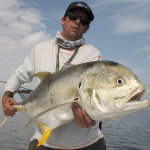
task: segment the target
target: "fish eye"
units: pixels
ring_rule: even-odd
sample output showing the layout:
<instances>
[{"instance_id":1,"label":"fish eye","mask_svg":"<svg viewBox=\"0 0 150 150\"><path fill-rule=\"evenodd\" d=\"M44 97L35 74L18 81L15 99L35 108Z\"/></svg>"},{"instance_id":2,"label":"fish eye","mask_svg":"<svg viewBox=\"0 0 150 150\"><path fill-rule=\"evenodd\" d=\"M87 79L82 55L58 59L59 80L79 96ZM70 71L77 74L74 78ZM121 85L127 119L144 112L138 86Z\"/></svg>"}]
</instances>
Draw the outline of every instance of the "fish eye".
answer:
<instances>
[{"instance_id":1,"label":"fish eye","mask_svg":"<svg viewBox=\"0 0 150 150\"><path fill-rule=\"evenodd\" d=\"M124 82L122 79L117 79L117 85L122 85Z\"/></svg>"}]
</instances>

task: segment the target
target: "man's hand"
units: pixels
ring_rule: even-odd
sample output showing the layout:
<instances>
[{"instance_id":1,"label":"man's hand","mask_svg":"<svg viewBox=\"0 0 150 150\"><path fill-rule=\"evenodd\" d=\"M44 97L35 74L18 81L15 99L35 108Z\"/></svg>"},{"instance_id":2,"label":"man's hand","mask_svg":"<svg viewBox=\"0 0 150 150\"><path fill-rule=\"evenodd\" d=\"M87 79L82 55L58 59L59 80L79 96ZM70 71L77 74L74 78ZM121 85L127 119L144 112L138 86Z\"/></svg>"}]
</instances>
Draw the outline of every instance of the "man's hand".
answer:
<instances>
[{"instance_id":1,"label":"man's hand","mask_svg":"<svg viewBox=\"0 0 150 150\"><path fill-rule=\"evenodd\" d=\"M74 118L76 122L79 126L87 128L91 126L94 126L96 122L90 118L90 116L83 110L82 109L79 104L75 103L73 104L72 105L72 109L74 116Z\"/></svg>"},{"instance_id":2,"label":"man's hand","mask_svg":"<svg viewBox=\"0 0 150 150\"><path fill-rule=\"evenodd\" d=\"M2 100L2 104L3 110L5 115L10 116L14 116L16 112L16 110L10 105L15 104L16 104L16 102L12 97L4 96L3 96Z\"/></svg>"}]
</instances>

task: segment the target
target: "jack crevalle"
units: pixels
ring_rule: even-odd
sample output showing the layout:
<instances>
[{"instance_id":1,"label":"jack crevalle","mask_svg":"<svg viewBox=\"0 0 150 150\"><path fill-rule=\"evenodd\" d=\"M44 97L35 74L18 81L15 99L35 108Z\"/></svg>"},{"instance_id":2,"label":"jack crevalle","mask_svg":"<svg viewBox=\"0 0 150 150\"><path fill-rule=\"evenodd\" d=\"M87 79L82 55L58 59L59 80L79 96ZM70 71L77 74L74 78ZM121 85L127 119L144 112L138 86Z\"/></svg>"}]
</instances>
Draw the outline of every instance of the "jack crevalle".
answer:
<instances>
[{"instance_id":1,"label":"jack crevalle","mask_svg":"<svg viewBox=\"0 0 150 150\"><path fill-rule=\"evenodd\" d=\"M43 72L37 73L33 76L40 78L41 82L35 90L24 100L20 103L11 106L20 111L24 114L32 121L38 126L42 129L43 135L40 141L37 146L39 146L46 141L49 137L53 129L72 120L73 119L73 115L70 105L75 102L78 102L80 105L88 114L92 119L100 121L105 121L117 119L128 115L142 110L149 106L149 102L145 100L146 101L139 101L141 97L145 92L145 88L134 73L124 66L115 62L109 61L94 61L72 66L64 69L56 73L51 74L48 72Z\"/></svg>"}]
</instances>

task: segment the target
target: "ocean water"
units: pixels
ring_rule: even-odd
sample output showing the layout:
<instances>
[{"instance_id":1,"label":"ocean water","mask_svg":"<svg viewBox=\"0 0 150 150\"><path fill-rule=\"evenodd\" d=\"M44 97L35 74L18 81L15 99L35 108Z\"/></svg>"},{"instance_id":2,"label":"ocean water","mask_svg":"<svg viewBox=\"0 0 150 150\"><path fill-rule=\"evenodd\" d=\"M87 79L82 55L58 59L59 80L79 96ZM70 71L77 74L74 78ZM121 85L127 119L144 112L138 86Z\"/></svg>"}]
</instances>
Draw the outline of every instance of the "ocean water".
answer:
<instances>
[{"instance_id":1,"label":"ocean water","mask_svg":"<svg viewBox=\"0 0 150 150\"><path fill-rule=\"evenodd\" d=\"M104 134L105 139L107 146L107 150L150 150L150 108L148 108L142 111L123 118L118 120L113 121L103 122L102 126L102 130ZM9 118L5 124L0 128L0 150L28 150L28 147L30 140L31 137L34 132L34 124L30 125L20 136L20 131L28 121L25 116L19 113L18 113L13 117L14 118L10 117ZM3 112L1 106L1 102L0 104L0 122L3 118ZM1 89L0 94L0 98L1 100L3 88L0 84L0 89Z\"/></svg>"},{"instance_id":2,"label":"ocean water","mask_svg":"<svg viewBox=\"0 0 150 150\"><path fill-rule=\"evenodd\" d=\"M102 129L102 130L104 134L107 146L107 150L150 150L150 110L149 108L142 111L131 115L123 118L119 120L111 121L107 122L103 122Z\"/></svg>"},{"instance_id":3,"label":"ocean water","mask_svg":"<svg viewBox=\"0 0 150 150\"><path fill-rule=\"evenodd\" d=\"M9 117L7 121L0 129L0 150L28 150L28 147L30 140L31 137L34 132L34 128L33 125L29 126L22 134L21 136L20 133L21 133L20 131L28 121L22 114L17 113L13 118L11 117ZM3 116L1 115L0 116L0 120L2 120ZM0 113L2 114L2 112Z\"/></svg>"}]
</instances>

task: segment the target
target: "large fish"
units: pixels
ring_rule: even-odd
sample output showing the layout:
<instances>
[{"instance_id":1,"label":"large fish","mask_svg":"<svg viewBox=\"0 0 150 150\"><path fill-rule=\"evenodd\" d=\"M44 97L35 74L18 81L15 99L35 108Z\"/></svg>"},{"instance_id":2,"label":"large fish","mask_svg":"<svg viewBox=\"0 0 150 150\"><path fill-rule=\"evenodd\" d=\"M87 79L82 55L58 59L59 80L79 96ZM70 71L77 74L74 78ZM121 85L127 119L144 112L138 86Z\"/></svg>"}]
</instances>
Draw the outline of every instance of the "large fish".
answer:
<instances>
[{"instance_id":1,"label":"large fish","mask_svg":"<svg viewBox=\"0 0 150 150\"><path fill-rule=\"evenodd\" d=\"M24 114L39 126L43 130L43 135L40 141L37 146L39 146L47 140L51 134L52 130L68 122L73 119L73 114L70 105L75 102L78 102L81 106L89 115L92 119L100 121L104 121L117 119L139 111L149 106L149 101L139 101L139 100L145 91L145 87L139 80L134 73L124 66L115 62L109 61L96 61L94 62L90 62L77 65L66 68L56 73L51 74L47 72L41 72L33 75L40 78L41 82L35 90L24 100L20 103L12 106L17 110L20 111Z\"/></svg>"}]
</instances>

